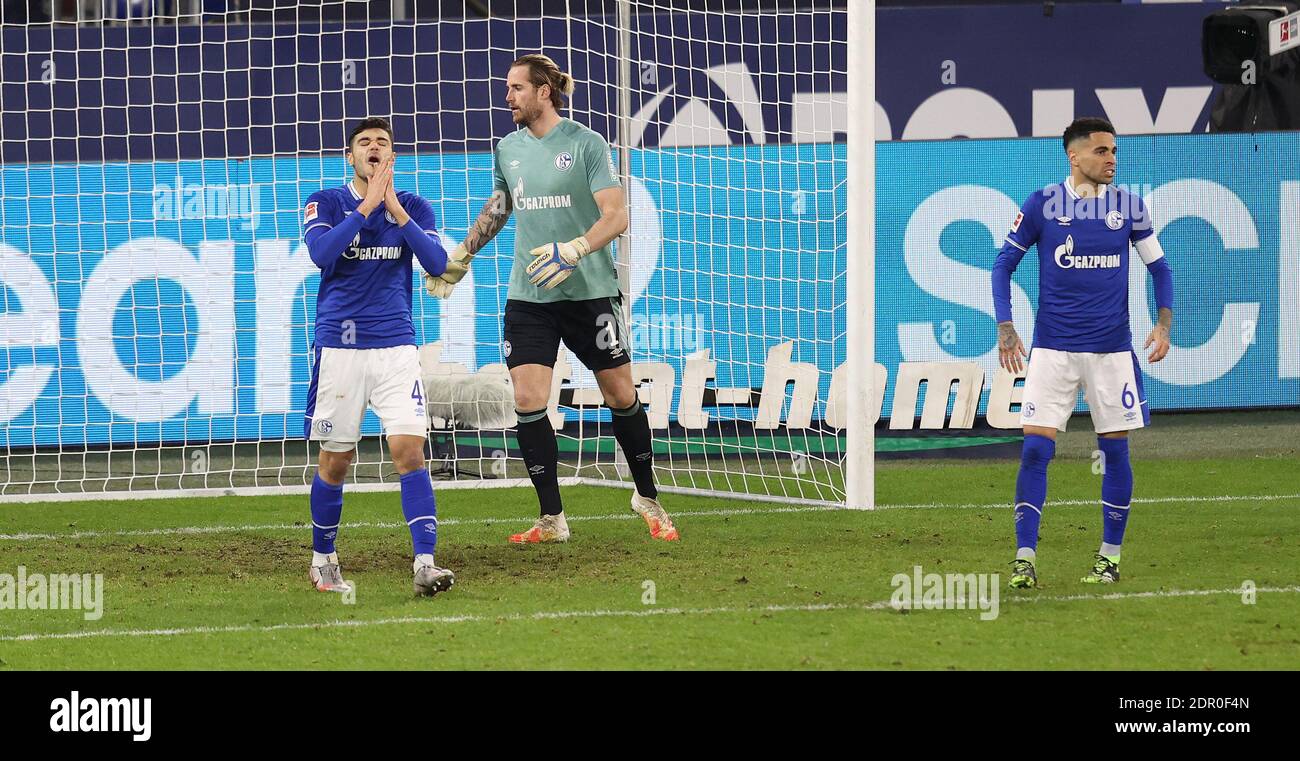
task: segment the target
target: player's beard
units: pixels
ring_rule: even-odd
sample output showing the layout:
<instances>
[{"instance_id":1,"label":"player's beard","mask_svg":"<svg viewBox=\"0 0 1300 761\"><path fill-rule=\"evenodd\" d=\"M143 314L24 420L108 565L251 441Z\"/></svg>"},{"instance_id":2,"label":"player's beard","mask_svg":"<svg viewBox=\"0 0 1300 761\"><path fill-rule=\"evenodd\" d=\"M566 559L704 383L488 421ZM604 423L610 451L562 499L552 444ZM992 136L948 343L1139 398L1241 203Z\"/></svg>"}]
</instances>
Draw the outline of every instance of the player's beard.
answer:
<instances>
[{"instance_id":1,"label":"player's beard","mask_svg":"<svg viewBox=\"0 0 1300 761\"><path fill-rule=\"evenodd\" d=\"M540 108L530 108L523 106L518 106L518 118L517 122L520 126L527 127L540 116Z\"/></svg>"}]
</instances>

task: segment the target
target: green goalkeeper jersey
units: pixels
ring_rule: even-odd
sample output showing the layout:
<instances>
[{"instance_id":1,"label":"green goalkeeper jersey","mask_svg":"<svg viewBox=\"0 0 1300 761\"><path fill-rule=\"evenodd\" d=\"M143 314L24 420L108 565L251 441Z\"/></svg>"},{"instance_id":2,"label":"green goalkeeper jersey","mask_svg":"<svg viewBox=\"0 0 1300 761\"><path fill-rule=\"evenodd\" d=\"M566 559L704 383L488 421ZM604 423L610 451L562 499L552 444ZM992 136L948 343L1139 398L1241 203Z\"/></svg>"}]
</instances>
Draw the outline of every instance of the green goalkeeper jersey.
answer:
<instances>
[{"instance_id":1,"label":"green goalkeeper jersey","mask_svg":"<svg viewBox=\"0 0 1300 761\"><path fill-rule=\"evenodd\" d=\"M608 144L598 133L569 119L563 119L540 140L524 127L499 141L494 152L494 188L510 193L516 225L515 256L507 298L540 303L581 300L619 296L619 291L611 244L588 253L564 282L550 290L530 284L524 269L532 262L531 248L557 242L566 242L585 234L601 216L593 193L620 185Z\"/></svg>"}]
</instances>

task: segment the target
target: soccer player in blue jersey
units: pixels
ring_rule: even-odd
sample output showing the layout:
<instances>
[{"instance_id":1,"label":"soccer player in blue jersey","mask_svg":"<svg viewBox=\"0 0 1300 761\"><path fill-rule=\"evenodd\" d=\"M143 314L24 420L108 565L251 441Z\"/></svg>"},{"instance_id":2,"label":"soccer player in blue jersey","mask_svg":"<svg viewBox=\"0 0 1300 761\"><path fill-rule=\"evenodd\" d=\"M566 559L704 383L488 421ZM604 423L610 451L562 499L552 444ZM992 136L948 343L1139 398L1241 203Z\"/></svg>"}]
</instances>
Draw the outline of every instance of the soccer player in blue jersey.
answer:
<instances>
[{"instance_id":1,"label":"soccer player in blue jersey","mask_svg":"<svg viewBox=\"0 0 1300 761\"><path fill-rule=\"evenodd\" d=\"M1047 468L1054 454L1057 430L1064 431L1082 386L1103 456L1101 545L1085 584L1118 582L1121 545L1129 513L1133 483L1127 432L1149 424L1149 414L1129 324L1128 297L1129 249L1131 243L1154 280L1159 319L1144 344L1150 363L1162 360L1169 351L1174 279L1141 198L1113 186L1117 156L1114 126L1102 118L1080 118L1070 124L1062 136L1071 171L1065 182L1031 193L1014 220L997 257L992 277L1001 367L1020 374L1026 352L1012 322L1010 278L1023 256L1036 244L1039 258L1039 304L1022 401L1023 449L1015 496L1014 514L1018 547L1009 586L1028 589L1038 585L1035 564L1039 527L1047 491Z\"/></svg>"},{"instance_id":2,"label":"soccer player in blue jersey","mask_svg":"<svg viewBox=\"0 0 1300 761\"><path fill-rule=\"evenodd\" d=\"M345 156L355 173L349 184L312 193L305 207L304 238L313 261L322 271L317 303L313 368L305 413L305 434L322 445L310 499L314 550L309 576L318 591L348 592L352 584L344 580L334 547L342 512L344 479L355 452L367 403L382 421L393 463L400 476L402 507L411 533L414 552L414 590L428 597L451 587L455 574L434 564L437 529L435 498L423 455L428 426L412 314L413 254L428 273L444 273L448 257L438 237L433 209L423 197L393 188L394 159L393 130L383 118L365 118L350 132Z\"/></svg>"}]
</instances>

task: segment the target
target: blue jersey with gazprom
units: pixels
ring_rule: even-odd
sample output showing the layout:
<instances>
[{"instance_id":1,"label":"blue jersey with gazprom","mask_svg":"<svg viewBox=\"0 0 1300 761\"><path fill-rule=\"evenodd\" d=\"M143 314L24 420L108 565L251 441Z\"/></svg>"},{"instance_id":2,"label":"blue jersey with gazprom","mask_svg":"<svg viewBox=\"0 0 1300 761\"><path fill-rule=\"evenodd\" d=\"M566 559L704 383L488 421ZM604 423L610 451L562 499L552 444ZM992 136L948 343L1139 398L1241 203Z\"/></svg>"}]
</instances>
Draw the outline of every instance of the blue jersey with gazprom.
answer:
<instances>
[{"instance_id":1,"label":"blue jersey with gazprom","mask_svg":"<svg viewBox=\"0 0 1300 761\"><path fill-rule=\"evenodd\" d=\"M1106 353L1132 350L1128 295L1130 245L1153 234L1150 215L1139 197L1114 186L1100 186L1098 196L1081 197L1068 180L1031 194L1016 217L999 253L999 263L1013 271L1026 252L1036 244L1039 258L1039 292L1033 346L1071 352Z\"/></svg>"},{"instance_id":2,"label":"blue jersey with gazprom","mask_svg":"<svg viewBox=\"0 0 1300 761\"><path fill-rule=\"evenodd\" d=\"M318 347L371 349L416 344L412 316L413 251L405 242L399 227L381 204L368 217L341 257L322 271L318 295L314 345ZM329 229L342 222L347 215L354 214L362 200L350 183L344 186L325 189L312 194L307 202L304 219L304 234L315 228ZM431 236L436 236L436 220L431 205L421 196L398 190L398 200L411 218L409 224L416 224Z\"/></svg>"}]
</instances>

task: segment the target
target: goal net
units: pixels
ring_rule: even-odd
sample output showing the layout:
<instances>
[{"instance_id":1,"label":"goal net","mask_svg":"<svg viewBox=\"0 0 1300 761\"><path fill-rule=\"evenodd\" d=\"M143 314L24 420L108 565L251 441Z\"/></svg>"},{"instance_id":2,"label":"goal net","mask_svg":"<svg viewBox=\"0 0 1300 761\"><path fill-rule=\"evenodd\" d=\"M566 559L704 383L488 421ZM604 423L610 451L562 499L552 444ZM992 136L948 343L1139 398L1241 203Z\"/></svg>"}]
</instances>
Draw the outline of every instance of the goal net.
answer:
<instances>
[{"instance_id":1,"label":"goal net","mask_svg":"<svg viewBox=\"0 0 1300 761\"><path fill-rule=\"evenodd\" d=\"M310 193L351 179L342 153L349 128L367 115L389 118L397 140L396 186L431 200L448 251L464 236L492 190L492 146L515 128L504 102L506 73L517 55L544 51L578 81L567 116L607 137L627 192L631 226L616 246L633 370L653 428L656 476L664 488L787 502L845 503L848 456L850 354L869 341L869 332L850 338L847 12L828 3L732 2L715 11L667 0L490 3L489 19L437 3L314 3L212 3L117 1L58 5L64 18L3 20L0 248L0 499L302 491L310 483L318 453L303 431L319 273L301 240L303 206ZM429 468L441 486L483 487L528 484L509 419L494 421L465 378L507 380L500 329L515 246L513 221L475 260L470 274L445 302L423 294L416 265L414 319L426 385L445 392L430 408ZM562 347L550 405L565 481L630 485L594 376ZM349 488L396 488L378 420L368 411Z\"/></svg>"}]
</instances>

